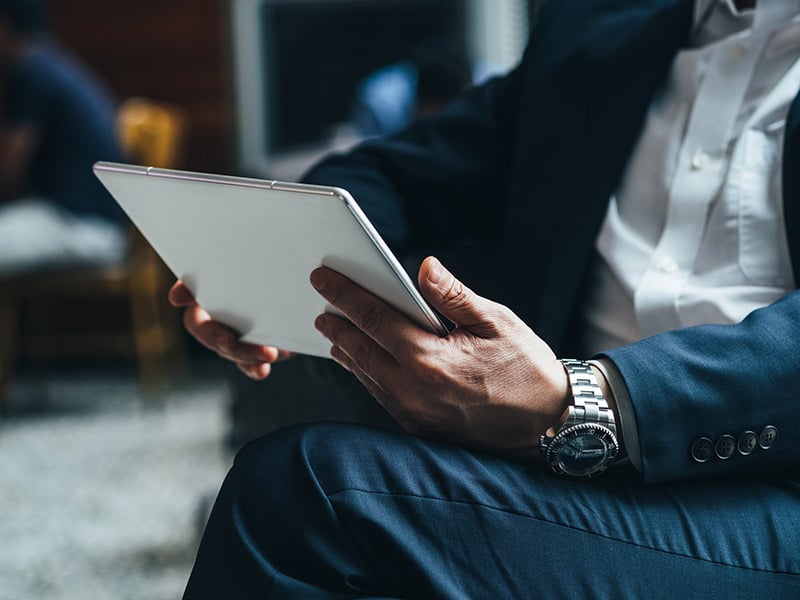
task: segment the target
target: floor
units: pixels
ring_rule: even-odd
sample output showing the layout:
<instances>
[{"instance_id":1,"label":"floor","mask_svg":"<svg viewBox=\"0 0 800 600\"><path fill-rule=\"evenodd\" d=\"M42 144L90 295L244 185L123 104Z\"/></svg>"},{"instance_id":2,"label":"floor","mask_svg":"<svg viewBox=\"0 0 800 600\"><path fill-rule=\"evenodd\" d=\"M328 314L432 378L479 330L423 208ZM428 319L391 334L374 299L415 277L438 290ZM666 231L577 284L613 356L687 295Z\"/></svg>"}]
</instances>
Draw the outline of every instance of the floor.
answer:
<instances>
[{"instance_id":1,"label":"floor","mask_svg":"<svg viewBox=\"0 0 800 600\"><path fill-rule=\"evenodd\" d=\"M7 414L0 417L0 600L108 600L162 600L179 598L191 567L204 515L201 499L217 491L231 458L225 446L229 390L222 377L214 374L214 369L201 369L201 375L159 401L145 400L140 394L134 373L127 369L96 368L23 373L15 386Z\"/></svg>"}]
</instances>

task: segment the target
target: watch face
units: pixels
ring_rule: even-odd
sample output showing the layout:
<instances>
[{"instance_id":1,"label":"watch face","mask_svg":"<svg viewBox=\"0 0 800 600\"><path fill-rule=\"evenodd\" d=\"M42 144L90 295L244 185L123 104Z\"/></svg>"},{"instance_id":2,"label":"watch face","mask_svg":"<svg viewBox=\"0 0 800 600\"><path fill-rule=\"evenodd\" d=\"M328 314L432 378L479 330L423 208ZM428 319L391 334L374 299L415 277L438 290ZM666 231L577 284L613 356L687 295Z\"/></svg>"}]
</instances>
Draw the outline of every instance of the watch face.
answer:
<instances>
[{"instance_id":1,"label":"watch face","mask_svg":"<svg viewBox=\"0 0 800 600\"><path fill-rule=\"evenodd\" d=\"M616 456L618 448L616 438L611 430L601 425L592 423L583 423L568 428L560 433L552 440L548 453L548 461L557 472L577 477L591 477L604 471Z\"/></svg>"}]
</instances>

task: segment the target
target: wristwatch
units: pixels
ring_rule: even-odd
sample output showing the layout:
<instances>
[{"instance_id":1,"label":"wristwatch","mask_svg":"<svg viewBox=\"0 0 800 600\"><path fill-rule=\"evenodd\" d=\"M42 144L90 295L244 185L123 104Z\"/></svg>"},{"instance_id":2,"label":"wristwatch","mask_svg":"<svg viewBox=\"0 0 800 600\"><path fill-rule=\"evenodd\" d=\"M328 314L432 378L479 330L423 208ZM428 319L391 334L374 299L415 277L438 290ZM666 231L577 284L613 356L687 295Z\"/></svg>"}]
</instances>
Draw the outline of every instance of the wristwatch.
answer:
<instances>
[{"instance_id":1,"label":"wristwatch","mask_svg":"<svg viewBox=\"0 0 800 600\"><path fill-rule=\"evenodd\" d=\"M602 474L617 458L618 448L614 415L602 394L596 378L589 364L584 361L572 359L561 359L568 376L574 404L569 407L568 418L553 437L545 435L540 437L539 447L548 465L557 474L577 478L590 478Z\"/></svg>"}]
</instances>

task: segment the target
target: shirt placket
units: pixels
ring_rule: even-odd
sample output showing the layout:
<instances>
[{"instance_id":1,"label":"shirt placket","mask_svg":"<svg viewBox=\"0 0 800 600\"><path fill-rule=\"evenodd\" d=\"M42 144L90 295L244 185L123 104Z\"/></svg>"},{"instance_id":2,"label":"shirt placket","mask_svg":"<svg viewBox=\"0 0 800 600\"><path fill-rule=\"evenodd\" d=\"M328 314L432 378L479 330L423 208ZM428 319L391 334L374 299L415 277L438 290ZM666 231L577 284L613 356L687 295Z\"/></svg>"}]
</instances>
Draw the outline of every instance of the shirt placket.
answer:
<instances>
[{"instance_id":1,"label":"shirt placket","mask_svg":"<svg viewBox=\"0 0 800 600\"><path fill-rule=\"evenodd\" d=\"M675 173L670 190L664 228L646 269L634 293L634 306L640 335L645 336L682 326L680 315L680 294L688 278L692 275L702 240L711 203L718 193L728 168L727 146L756 64L768 37L761 31L739 35L723 44L708 49L707 70L700 84L679 152ZM702 63L702 55L694 63L695 72ZM692 78L695 73L685 73Z\"/></svg>"}]
</instances>

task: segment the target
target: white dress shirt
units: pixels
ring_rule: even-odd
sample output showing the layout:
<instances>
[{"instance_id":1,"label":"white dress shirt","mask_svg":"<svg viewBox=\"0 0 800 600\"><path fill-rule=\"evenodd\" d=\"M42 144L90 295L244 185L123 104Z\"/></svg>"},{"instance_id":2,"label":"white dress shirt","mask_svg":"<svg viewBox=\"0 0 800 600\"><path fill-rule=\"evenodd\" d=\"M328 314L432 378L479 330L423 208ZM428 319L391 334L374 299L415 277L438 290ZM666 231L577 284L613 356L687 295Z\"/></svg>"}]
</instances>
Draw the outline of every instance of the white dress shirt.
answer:
<instances>
[{"instance_id":1,"label":"white dress shirt","mask_svg":"<svg viewBox=\"0 0 800 600\"><path fill-rule=\"evenodd\" d=\"M583 314L586 324L584 349L587 356L669 330L707 323L737 324L754 309L770 304L794 288L783 217L781 175L784 127L789 108L800 87L800 0L761 0L756 9L739 13L728 0L697 1L694 33L690 45L677 54L665 85L649 109L646 122L616 195L612 198L598 238L589 297ZM635 465L641 467L634 413L622 381L606 360L601 365L617 399L627 451Z\"/></svg>"}]
</instances>

